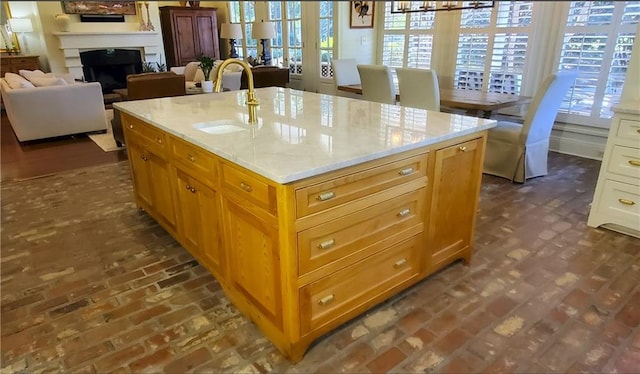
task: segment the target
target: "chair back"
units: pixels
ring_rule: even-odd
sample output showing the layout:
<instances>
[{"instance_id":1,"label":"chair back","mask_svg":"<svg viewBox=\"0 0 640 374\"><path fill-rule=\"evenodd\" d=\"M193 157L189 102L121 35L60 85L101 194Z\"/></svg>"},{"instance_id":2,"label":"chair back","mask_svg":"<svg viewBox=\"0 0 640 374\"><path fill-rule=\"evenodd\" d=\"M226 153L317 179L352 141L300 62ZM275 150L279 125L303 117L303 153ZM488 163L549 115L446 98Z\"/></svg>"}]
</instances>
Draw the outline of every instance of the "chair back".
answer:
<instances>
[{"instance_id":1,"label":"chair back","mask_svg":"<svg viewBox=\"0 0 640 374\"><path fill-rule=\"evenodd\" d=\"M362 98L365 100L389 104L396 104L396 95L393 83L391 71L389 67L381 65L357 65L357 67L360 77L362 89Z\"/></svg>"},{"instance_id":2,"label":"chair back","mask_svg":"<svg viewBox=\"0 0 640 374\"><path fill-rule=\"evenodd\" d=\"M521 144L528 144L537 142L549 138L554 122L563 99L572 85L578 73L571 71L562 71L551 75L546 78L536 92L525 117L521 134L520 139Z\"/></svg>"},{"instance_id":3,"label":"chair back","mask_svg":"<svg viewBox=\"0 0 640 374\"><path fill-rule=\"evenodd\" d=\"M437 74L433 70L413 68L396 68L398 80L400 97L400 105L405 106L436 111L440 111L440 94Z\"/></svg>"},{"instance_id":4,"label":"chair back","mask_svg":"<svg viewBox=\"0 0 640 374\"><path fill-rule=\"evenodd\" d=\"M178 75L173 72L161 72L159 73L152 73L132 74L127 76L127 96L128 100L136 100L186 95L185 79L185 75Z\"/></svg>"},{"instance_id":5,"label":"chair back","mask_svg":"<svg viewBox=\"0 0 640 374\"><path fill-rule=\"evenodd\" d=\"M331 61L335 85L337 86L350 85L360 84L361 82L357 67L357 59L336 59Z\"/></svg>"}]
</instances>

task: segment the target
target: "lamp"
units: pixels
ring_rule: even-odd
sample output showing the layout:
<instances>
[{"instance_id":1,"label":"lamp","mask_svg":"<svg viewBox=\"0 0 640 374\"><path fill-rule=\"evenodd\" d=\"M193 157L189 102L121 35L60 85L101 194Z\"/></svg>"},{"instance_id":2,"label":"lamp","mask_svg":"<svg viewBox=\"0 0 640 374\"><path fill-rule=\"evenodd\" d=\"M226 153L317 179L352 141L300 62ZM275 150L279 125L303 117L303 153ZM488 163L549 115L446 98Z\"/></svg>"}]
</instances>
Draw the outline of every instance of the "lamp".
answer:
<instances>
[{"instance_id":1,"label":"lamp","mask_svg":"<svg viewBox=\"0 0 640 374\"><path fill-rule=\"evenodd\" d=\"M243 39L242 29L240 24L224 23L221 26L221 38L229 39L230 48L230 52L229 57L233 58L237 58L238 54L235 47L236 39Z\"/></svg>"},{"instance_id":2,"label":"lamp","mask_svg":"<svg viewBox=\"0 0 640 374\"><path fill-rule=\"evenodd\" d=\"M15 33L25 33L34 31L32 22L30 18L10 18L8 21L11 31ZM25 37L23 36L22 44L27 51L27 45Z\"/></svg>"},{"instance_id":3,"label":"lamp","mask_svg":"<svg viewBox=\"0 0 640 374\"><path fill-rule=\"evenodd\" d=\"M496 1L391 1L391 13L402 13L425 12L434 11L471 9L490 8L494 7Z\"/></svg>"},{"instance_id":4,"label":"lamp","mask_svg":"<svg viewBox=\"0 0 640 374\"><path fill-rule=\"evenodd\" d=\"M271 56L268 47L267 41L276 37L275 26L274 22L253 22L252 35L254 39L260 39L262 47L262 60L264 65L271 65Z\"/></svg>"}]
</instances>

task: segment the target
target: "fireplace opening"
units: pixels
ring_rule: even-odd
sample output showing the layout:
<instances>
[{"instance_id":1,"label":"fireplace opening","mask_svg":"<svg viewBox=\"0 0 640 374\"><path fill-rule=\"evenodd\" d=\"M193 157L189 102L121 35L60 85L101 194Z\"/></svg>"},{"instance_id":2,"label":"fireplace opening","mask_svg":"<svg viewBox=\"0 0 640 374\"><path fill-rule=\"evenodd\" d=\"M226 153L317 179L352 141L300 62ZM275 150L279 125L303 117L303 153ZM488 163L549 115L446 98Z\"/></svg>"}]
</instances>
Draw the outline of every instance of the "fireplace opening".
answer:
<instances>
[{"instance_id":1,"label":"fireplace opening","mask_svg":"<svg viewBox=\"0 0 640 374\"><path fill-rule=\"evenodd\" d=\"M103 94L107 94L112 93L114 89L126 88L126 77L130 74L137 74L142 72L142 60L140 50L120 49L102 49L80 52L80 59L83 66L84 80L91 82L97 82L101 83Z\"/></svg>"}]
</instances>

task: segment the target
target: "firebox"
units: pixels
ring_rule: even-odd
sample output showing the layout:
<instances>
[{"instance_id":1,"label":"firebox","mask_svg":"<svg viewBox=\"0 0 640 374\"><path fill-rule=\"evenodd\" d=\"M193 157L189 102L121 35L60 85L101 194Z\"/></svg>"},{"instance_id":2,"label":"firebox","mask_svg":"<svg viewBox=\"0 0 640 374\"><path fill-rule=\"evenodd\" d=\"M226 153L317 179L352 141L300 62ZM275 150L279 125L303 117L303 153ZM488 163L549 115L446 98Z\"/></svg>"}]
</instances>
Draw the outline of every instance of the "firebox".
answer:
<instances>
[{"instance_id":1,"label":"firebox","mask_svg":"<svg viewBox=\"0 0 640 374\"><path fill-rule=\"evenodd\" d=\"M84 80L92 82L97 82L101 83L104 94L112 93L114 89L127 88L126 77L130 74L137 74L142 72L142 60L140 51L131 49L102 49L80 52L80 59L83 66Z\"/></svg>"}]
</instances>

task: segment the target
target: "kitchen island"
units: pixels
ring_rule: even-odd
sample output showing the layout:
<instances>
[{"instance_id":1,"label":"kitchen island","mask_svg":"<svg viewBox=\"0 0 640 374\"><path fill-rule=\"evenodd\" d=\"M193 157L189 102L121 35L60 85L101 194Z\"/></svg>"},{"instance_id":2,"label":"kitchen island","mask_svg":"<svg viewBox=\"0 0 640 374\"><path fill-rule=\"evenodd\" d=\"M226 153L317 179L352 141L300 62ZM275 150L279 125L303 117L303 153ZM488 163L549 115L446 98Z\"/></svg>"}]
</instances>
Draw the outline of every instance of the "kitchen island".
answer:
<instances>
[{"instance_id":1,"label":"kitchen island","mask_svg":"<svg viewBox=\"0 0 640 374\"><path fill-rule=\"evenodd\" d=\"M257 124L249 125L244 91L124 102L113 104L121 111L137 206L145 210L214 275L233 304L254 322L288 359L296 363L315 339L457 259L470 260L487 129L495 126L495 121L272 87L255 90L260 102Z\"/></svg>"}]
</instances>

